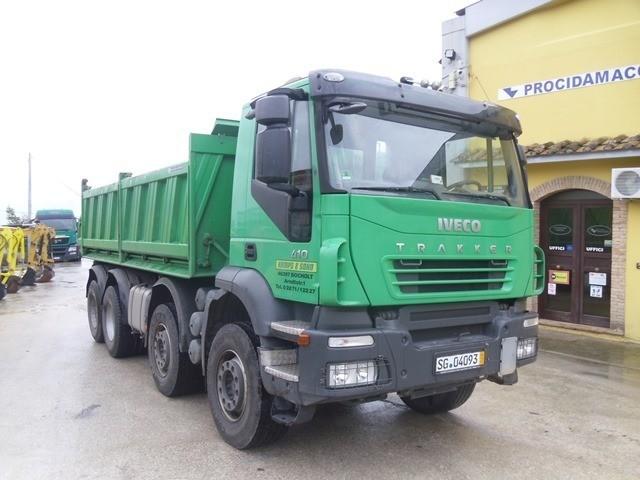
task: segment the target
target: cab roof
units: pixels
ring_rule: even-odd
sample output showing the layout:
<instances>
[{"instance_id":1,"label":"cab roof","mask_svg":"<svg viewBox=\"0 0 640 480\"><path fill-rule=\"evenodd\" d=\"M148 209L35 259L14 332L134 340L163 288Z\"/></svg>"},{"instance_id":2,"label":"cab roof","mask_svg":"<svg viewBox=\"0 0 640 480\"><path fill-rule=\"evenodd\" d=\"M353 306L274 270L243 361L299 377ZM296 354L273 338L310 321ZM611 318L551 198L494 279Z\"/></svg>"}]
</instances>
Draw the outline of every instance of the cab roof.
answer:
<instances>
[{"instance_id":1,"label":"cab roof","mask_svg":"<svg viewBox=\"0 0 640 480\"><path fill-rule=\"evenodd\" d=\"M509 109L487 102L482 102L463 97L428 89L416 84L401 83L385 77L345 70L333 69L314 70L309 74L310 92L311 97L341 96L393 102L401 106L465 121L485 127L492 126L495 131L510 131L517 136L522 133L520 122L515 112Z\"/></svg>"}]
</instances>

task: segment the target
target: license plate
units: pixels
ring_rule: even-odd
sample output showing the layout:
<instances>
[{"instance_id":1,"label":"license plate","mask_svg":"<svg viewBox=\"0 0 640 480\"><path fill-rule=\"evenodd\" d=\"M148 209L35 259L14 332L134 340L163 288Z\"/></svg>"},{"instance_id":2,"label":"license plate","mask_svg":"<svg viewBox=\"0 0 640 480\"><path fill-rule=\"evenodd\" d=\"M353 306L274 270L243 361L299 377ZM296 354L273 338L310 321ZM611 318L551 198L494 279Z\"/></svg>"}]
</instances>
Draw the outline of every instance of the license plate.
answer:
<instances>
[{"instance_id":1,"label":"license plate","mask_svg":"<svg viewBox=\"0 0 640 480\"><path fill-rule=\"evenodd\" d=\"M435 374L445 373L481 367L485 364L485 351L477 351L475 352L470 352L436 357Z\"/></svg>"}]
</instances>

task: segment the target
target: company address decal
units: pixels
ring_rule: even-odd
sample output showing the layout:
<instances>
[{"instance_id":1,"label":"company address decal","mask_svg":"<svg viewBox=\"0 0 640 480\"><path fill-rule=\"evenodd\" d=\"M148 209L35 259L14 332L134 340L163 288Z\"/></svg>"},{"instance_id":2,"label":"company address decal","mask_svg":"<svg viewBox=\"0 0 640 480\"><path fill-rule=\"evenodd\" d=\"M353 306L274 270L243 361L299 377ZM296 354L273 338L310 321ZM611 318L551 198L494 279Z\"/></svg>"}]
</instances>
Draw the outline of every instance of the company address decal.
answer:
<instances>
[{"instance_id":1,"label":"company address decal","mask_svg":"<svg viewBox=\"0 0 640 480\"><path fill-rule=\"evenodd\" d=\"M624 66L594 71L550 79L532 82L500 88L498 91L498 100L507 100L557 92L562 91L629 80L640 79L640 64Z\"/></svg>"}]
</instances>

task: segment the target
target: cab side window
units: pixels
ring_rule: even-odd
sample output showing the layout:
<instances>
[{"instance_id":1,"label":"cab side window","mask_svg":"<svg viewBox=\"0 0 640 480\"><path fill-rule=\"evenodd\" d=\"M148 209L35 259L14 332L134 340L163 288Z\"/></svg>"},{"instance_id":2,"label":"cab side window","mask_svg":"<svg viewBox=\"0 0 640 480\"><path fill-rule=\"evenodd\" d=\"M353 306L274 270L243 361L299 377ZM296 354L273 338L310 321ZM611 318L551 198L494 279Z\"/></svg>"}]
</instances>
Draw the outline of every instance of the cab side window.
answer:
<instances>
[{"instance_id":1,"label":"cab side window","mask_svg":"<svg viewBox=\"0 0 640 480\"><path fill-rule=\"evenodd\" d=\"M283 172L271 175L269 171L262 170L258 176L257 162L254 161L254 179L252 183L252 195L275 224L290 241L301 242L307 242L311 239L312 179L309 110L308 101L291 101L289 105L290 111L290 119L288 124L290 143L289 148L282 150L291 152L291 158L286 177ZM261 134L269 127L258 124L256 132L256 144ZM259 149L256 147L256 157Z\"/></svg>"}]
</instances>

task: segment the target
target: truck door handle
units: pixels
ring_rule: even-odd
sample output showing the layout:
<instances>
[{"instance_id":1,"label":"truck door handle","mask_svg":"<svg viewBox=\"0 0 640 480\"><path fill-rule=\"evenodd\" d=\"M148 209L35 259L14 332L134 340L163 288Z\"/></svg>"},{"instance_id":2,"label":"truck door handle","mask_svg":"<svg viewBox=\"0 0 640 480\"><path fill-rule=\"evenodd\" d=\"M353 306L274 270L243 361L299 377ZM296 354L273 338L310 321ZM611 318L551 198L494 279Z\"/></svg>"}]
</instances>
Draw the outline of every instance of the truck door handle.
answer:
<instances>
[{"instance_id":1,"label":"truck door handle","mask_svg":"<svg viewBox=\"0 0 640 480\"><path fill-rule=\"evenodd\" d=\"M245 260L252 261L256 261L257 259L257 248L255 243L248 243L246 244L245 245L244 254Z\"/></svg>"}]
</instances>

